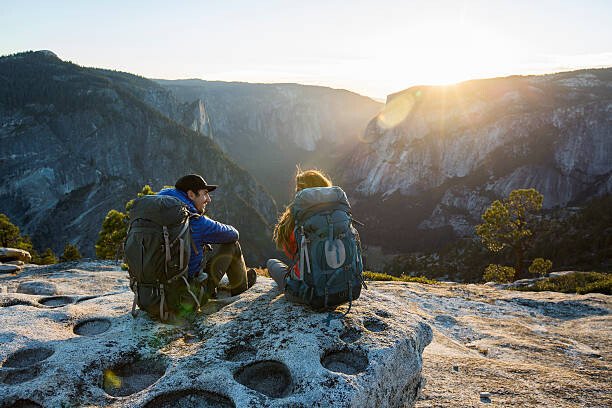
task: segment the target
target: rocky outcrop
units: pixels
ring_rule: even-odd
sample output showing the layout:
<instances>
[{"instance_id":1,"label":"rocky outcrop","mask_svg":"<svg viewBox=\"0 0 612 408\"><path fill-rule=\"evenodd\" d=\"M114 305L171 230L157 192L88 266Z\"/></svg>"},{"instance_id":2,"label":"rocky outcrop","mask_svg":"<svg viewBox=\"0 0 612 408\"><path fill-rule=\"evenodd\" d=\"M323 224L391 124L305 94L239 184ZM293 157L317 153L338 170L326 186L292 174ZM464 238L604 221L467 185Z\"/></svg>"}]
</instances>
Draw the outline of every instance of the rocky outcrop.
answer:
<instances>
[{"instance_id":1,"label":"rocky outcrop","mask_svg":"<svg viewBox=\"0 0 612 408\"><path fill-rule=\"evenodd\" d=\"M146 79L128 74L76 66L44 53L35 52L0 58L0 170L4 176L0 188L0 212L4 213L27 234L31 236L38 248L52 247L57 253L67 241L76 244L85 256L92 256L97 235L104 217L110 209L123 210L125 204L147 183L157 190L174 183L181 175L193 172L200 173L220 187L214 194L210 215L240 228L246 259L253 264L263 262L273 249L270 238L272 225L276 216L276 205L264 189L245 171L228 159L209 137L180 125L171 118L185 118L181 105L169 91ZM205 112L200 112L199 119L205 120Z\"/></svg>"},{"instance_id":2,"label":"rocky outcrop","mask_svg":"<svg viewBox=\"0 0 612 408\"><path fill-rule=\"evenodd\" d=\"M381 104L370 99L345 90L295 84L260 84L217 82L197 80L178 80L174 81L158 80L160 84L175 94L181 102L190 103L195 100L201 100L205 104L215 140L227 155L239 163L267 187L279 202L287 202L294 188L293 178L296 164L306 167L312 166L329 170L334 169L340 159L359 141L368 122L381 108Z\"/></svg>"},{"instance_id":3,"label":"rocky outcrop","mask_svg":"<svg viewBox=\"0 0 612 408\"><path fill-rule=\"evenodd\" d=\"M205 105L202 100L198 99L184 108L184 115L182 121L183 124L193 130L209 138L213 139L212 129L209 116L207 114Z\"/></svg>"},{"instance_id":4,"label":"rocky outcrop","mask_svg":"<svg viewBox=\"0 0 612 408\"><path fill-rule=\"evenodd\" d=\"M22 266L30 262L32 258L29 252L21 249L0 247L0 273L17 273L22 270Z\"/></svg>"},{"instance_id":5,"label":"rocky outcrop","mask_svg":"<svg viewBox=\"0 0 612 408\"><path fill-rule=\"evenodd\" d=\"M0 247L0 262L7 262L16 261L24 263L28 263L32 260L31 254L27 251L20 249L12 248Z\"/></svg>"},{"instance_id":6,"label":"rocky outcrop","mask_svg":"<svg viewBox=\"0 0 612 408\"><path fill-rule=\"evenodd\" d=\"M289 406L384 407L413 406L424 383L421 376L423 348L431 341L431 328L409 311L408 306L375 290L364 291L345 317L346 305L330 312L318 313L285 300L270 279L260 277L256 285L239 296L207 303L203 312L179 327L155 323L142 313L135 320L130 313L132 298L126 274L112 263L86 262L78 264L62 264L44 268L30 268L19 276L0 280L6 289L0 296L0 313L3 323L0 329L0 340L7 345L0 349L0 393L2 406L27 402L34 406L89 405L114 407L159 406L285 407ZM48 288L39 284L45 281L60 295L49 296ZM30 282L28 294L17 293L16 289L25 287Z\"/></svg>"},{"instance_id":7,"label":"rocky outcrop","mask_svg":"<svg viewBox=\"0 0 612 408\"><path fill-rule=\"evenodd\" d=\"M484 406L547 407L606 407L612 405L612 386L609 380L609 372L612 366L612 344L610 340L610 328L612 324L612 296L600 294L579 295L548 292L523 292L499 289L483 285L451 284L425 285L413 283L369 282L371 288L408 305L411 313L422 317L434 330L433 342L423 352L423 373L428 383L415 407L461 407Z\"/></svg>"},{"instance_id":8,"label":"rocky outcrop","mask_svg":"<svg viewBox=\"0 0 612 408\"><path fill-rule=\"evenodd\" d=\"M473 235L473 224L478 222L483 211L494 199L506 196L514 189L535 188L544 194L544 208L563 207L599 195L612 193L612 69L601 69L531 77L514 77L472 81L445 87L415 87L389 96L383 112L371 121L365 132L365 143L358 147L345 166L345 179L366 206L355 210L356 215L377 213L376 224L393 229L399 222L404 231L431 231L438 229L442 234L460 236ZM413 212L408 221L397 220L393 206L402 206L405 212ZM380 204L377 208L367 203L371 201Z\"/></svg>"}]
</instances>

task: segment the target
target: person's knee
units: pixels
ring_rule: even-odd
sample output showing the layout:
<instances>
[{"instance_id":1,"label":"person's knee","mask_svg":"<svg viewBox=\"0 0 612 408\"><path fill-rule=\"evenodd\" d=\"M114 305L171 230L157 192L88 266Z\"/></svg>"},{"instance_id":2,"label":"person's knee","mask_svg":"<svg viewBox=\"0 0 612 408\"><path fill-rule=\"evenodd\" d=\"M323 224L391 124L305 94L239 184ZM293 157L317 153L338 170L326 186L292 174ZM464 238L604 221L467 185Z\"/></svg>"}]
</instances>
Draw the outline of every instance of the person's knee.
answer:
<instances>
[{"instance_id":1,"label":"person's knee","mask_svg":"<svg viewBox=\"0 0 612 408\"><path fill-rule=\"evenodd\" d=\"M219 244L219 252L235 254L242 254L241 247L238 240L233 242Z\"/></svg>"},{"instance_id":2,"label":"person's knee","mask_svg":"<svg viewBox=\"0 0 612 408\"><path fill-rule=\"evenodd\" d=\"M267 269L269 270L273 268L273 266L279 262L279 260L275 259L269 259L266 264Z\"/></svg>"}]
</instances>

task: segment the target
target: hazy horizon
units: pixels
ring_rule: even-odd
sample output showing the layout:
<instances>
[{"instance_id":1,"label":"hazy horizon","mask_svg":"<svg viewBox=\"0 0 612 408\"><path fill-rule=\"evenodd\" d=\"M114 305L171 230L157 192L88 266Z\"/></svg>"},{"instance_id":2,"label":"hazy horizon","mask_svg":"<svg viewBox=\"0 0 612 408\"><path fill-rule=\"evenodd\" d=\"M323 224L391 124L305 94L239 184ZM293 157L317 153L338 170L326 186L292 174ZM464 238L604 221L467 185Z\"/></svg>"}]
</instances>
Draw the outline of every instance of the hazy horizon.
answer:
<instances>
[{"instance_id":1,"label":"hazy horizon","mask_svg":"<svg viewBox=\"0 0 612 408\"><path fill-rule=\"evenodd\" d=\"M113 0L102 3L59 1L52 4L39 1L24 1L7 3L0 18L0 55L6 55L29 50L51 50L62 59L84 66L117 70L157 79L195 79L257 83L295 83L345 89L380 100L391 94L413 86L450 84L473 79L549 73L612 66L612 3L596 0L583 2L563 1L500 1L492 5L482 0L455 2L448 0L404 2L382 0L375 5L365 1L315 1L307 3L271 0L255 3L239 0L224 3L187 1L171 6L161 1L123 2Z\"/></svg>"}]
</instances>

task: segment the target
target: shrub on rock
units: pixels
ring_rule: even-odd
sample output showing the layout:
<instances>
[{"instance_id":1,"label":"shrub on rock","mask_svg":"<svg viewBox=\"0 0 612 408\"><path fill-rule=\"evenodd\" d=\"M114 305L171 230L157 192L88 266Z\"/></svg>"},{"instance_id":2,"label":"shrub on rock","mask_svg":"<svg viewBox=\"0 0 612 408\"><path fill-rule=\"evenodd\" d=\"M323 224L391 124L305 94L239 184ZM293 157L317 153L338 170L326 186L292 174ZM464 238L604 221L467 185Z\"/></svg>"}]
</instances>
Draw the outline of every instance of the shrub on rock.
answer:
<instances>
[{"instance_id":1,"label":"shrub on rock","mask_svg":"<svg viewBox=\"0 0 612 408\"><path fill-rule=\"evenodd\" d=\"M39 259L36 260L38 264L45 265L49 265L58 263L58 259L54 252L49 248L47 248L42 254Z\"/></svg>"},{"instance_id":2,"label":"shrub on rock","mask_svg":"<svg viewBox=\"0 0 612 408\"><path fill-rule=\"evenodd\" d=\"M552 267L552 263L550 260L541 258L536 258L528 268L529 272L533 274L543 276L547 275Z\"/></svg>"},{"instance_id":3,"label":"shrub on rock","mask_svg":"<svg viewBox=\"0 0 612 408\"><path fill-rule=\"evenodd\" d=\"M81 259L82 257L77 247L76 246L69 243L67 243L64 248L64 250L62 256L60 257L60 261L63 262L73 261Z\"/></svg>"},{"instance_id":4,"label":"shrub on rock","mask_svg":"<svg viewBox=\"0 0 612 408\"><path fill-rule=\"evenodd\" d=\"M486 282L494 281L492 282L504 283L513 282L515 274L515 269L511 267L494 264L489 264L485 270L483 276L483 280Z\"/></svg>"}]
</instances>

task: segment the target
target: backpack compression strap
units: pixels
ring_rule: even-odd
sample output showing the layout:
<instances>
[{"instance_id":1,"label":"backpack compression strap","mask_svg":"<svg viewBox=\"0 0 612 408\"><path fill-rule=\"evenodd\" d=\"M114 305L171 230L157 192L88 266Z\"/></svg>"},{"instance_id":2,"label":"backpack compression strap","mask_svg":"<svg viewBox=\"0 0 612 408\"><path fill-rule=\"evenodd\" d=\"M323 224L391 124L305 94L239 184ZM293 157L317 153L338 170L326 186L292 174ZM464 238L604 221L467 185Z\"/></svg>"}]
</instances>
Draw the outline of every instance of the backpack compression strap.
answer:
<instances>
[{"instance_id":1,"label":"backpack compression strap","mask_svg":"<svg viewBox=\"0 0 612 408\"><path fill-rule=\"evenodd\" d=\"M300 245L300 280L304 280L304 275L305 271L304 266L305 261L309 274L312 274L309 257L308 251L308 247L307 245L308 241L305 236L303 225L301 228L301 233L302 235Z\"/></svg>"}]
</instances>

